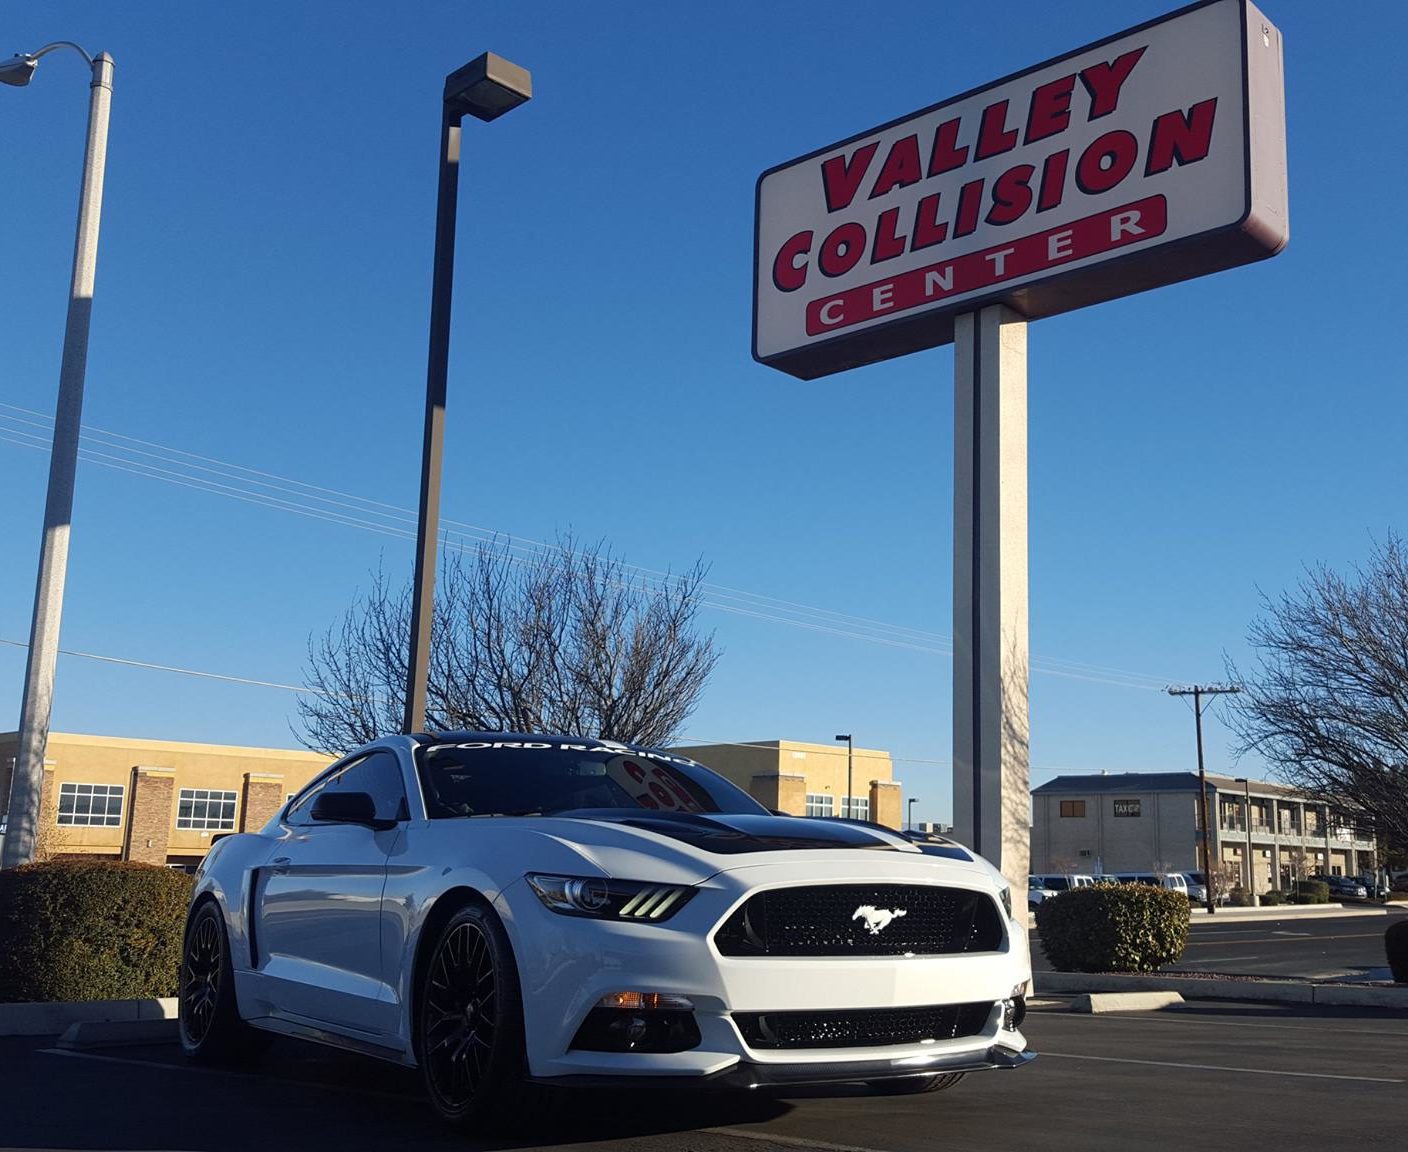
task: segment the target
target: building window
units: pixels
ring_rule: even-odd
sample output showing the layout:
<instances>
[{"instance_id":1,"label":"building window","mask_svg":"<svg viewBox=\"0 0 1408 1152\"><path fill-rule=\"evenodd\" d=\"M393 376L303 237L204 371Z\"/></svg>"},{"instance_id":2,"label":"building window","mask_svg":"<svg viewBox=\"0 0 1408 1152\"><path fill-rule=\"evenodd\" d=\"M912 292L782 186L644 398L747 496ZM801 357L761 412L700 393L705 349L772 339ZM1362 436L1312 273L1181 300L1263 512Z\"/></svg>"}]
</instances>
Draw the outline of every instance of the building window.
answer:
<instances>
[{"instance_id":1,"label":"building window","mask_svg":"<svg viewBox=\"0 0 1408 1152\"><path fill-rule=\"evenodd\" d=\"M829 794L817 794L807 793L806 798L806 808L805 813L807 817L831 817L834 813L834 798Z\"/></svg>"},{"instance_id":2,"label":"building window","mask_svg":"<svg viewBox=\"0 0 1408 1152\"><path fill-rule=\"evenodd\" d=\"M190 830L233 830L235 826L235 813L236 793L232 791L182 788L179 793L176 828Z\"/></svg>"},{"instance_id":3,"label":"building window","mask_svg":"<svg viewBox=\"0 0 1408 1152\"><path fill-rule=\"evenodd\" d=\"M842 803L842 815L846 818L864 820L869 820L870 807L868 798L854 797L844 797Z\"/></svg>"},{"instance_id":4,"label":"building window","mask_svg":"<svg viewBox=\"0 0 1408 1152\"><path fill-rule=\"evenodd\" d=\"M1061 800L1059 807L1059 816L1064 817L1076 817L1083 818L1086 814L1086 802L1082 800Z\"/></svg>"},{"instance_id":5,"label":"building window","mask_svg":"<svg viewBox=\"0 0 1408 1152\"><path fill-rule=\"evenodd\" d=\"M1141 816L1141 799L1114 799L1113 804L1113 816L1118 817L1130 817L1137 818Z\"/></svg>"},{"instance_id":6,"label":"building window","mask_svg":"<svg viewBox=\"0 0 1408 1152\"><path fill-rule=\"evenodd\" d=\"M57 824L67 826L101 826L113 827L121 825L125 786L81 783L61 783L57 816Z\"/></svg>"}]
</instances>

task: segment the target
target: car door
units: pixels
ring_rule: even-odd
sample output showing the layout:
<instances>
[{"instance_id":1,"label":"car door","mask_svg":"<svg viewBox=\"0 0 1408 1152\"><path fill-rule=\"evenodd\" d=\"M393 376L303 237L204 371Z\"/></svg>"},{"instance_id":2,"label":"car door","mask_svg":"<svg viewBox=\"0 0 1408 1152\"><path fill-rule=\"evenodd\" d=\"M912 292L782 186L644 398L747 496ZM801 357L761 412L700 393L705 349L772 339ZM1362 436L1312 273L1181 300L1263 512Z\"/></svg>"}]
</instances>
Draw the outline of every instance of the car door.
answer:
<instances>
[{"instance_id":1,"label":"car door","mask_svg":"<svg viewBox=\"0 0 1408 1152\"><path fill-rule=\"evenodd\" d=\"M376 749L331 770L291 804L282 819L275 847L256 880L253 947L266 998L275 1015L326 1025L368 1037L394 1032L397 1025L384 992L385 976L381 951L381 905L389 854L404 833L407 810L403 777L395 753ZM372 795L378 820L397 822L389 828L321 821L312 816L319 794L332 791L363 792Z\"/></svg>"}]
</instances>

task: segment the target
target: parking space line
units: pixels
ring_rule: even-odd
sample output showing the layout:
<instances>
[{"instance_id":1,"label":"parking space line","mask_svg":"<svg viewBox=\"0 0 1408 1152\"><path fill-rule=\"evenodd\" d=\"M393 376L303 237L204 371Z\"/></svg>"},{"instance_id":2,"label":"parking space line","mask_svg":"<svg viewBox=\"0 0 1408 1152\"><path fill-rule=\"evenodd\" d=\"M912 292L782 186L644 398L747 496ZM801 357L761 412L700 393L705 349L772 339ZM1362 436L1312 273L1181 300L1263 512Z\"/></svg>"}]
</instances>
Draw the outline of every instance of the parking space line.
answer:
<instances>
[{"instance_id":1,"label":"parking space line","mask_svg":"<svg viewBox=\"0 0 1408 1152\"><path fill-rule=\"evenodd\" d=\"M1366 1035L1380 1038L1391 1037L1408 1037L1408 1033L1378 1029L1326 1028L1305 1025L1201 1018L1190 1012L1181 1011L1162 1016L1150 1014L1126 1015L1108 1013L1096 1014L1043 1014L1043 1020L1053 1017L1074 1023L1089 1021L1110 1021L1139 1024L1149 1023L1166 1024L1191 1024L1208 1026L1307 1031L1347 1035Z\"/></svg>"},{"instance_id":2,"label":"parking space line","mask_svg":"<svg viewBox=\"0 0 1408 1152\"><path fill-rule=\"evenodd\" d=\"M1109 1057L1052 1052L1042 1048L1039 1053L1040 1058L1070 1059L1195 1070L1243 1073L1302 1078L1308 1078L1388 1084L1404 1084L1404 1079L1396 1079L1334 1074L1276 1070L1231 1066L1224 1066Z\"/></svg>"},{"instance_id":3,"label":"parking space line","mask_svg":"<svg viewBox=\"0 0 1408 1152\"><path fill-rule=\"evenodd\" d=\"M763 1133L731 1127L714 1127L699 1130L705 1132L748 1139L763 1143L767 1143L794 1148L823 1150L821 1152L885 1152L881 1150L859 1146L833 1143L809 1138L800 1138L777 1134Z\"/></svg>"}]
</instances>

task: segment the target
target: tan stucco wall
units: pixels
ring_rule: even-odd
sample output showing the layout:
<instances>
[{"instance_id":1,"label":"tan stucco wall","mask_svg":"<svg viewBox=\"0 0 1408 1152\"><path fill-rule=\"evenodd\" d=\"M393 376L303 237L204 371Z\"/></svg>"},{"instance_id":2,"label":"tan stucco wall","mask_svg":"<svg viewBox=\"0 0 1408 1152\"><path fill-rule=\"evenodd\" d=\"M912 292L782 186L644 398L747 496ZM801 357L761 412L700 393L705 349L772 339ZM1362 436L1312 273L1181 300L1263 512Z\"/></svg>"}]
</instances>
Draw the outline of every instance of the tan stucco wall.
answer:
<instances>
[{"instance_id":1,"label":"tan stucco wall","mask_svg":"<svg viewBox=\"0 0 1408 1152\"><path fill-rule=\"evenodd\" d=\"M775 798L780 791L755 779L770 776L793 776L802 778L801 797L794 814L804 814L806 793L829 794L834 797L833 814L841 815L841 798L846 795L847 751L844 744L829 745L792 741L748 742L750 743L681 746L673 749L702 763L746 790L767 807L792 812L794 807L768 801L762 793ZM853 795L861 799L870 798L872 781L899 786L893 779L892 763L888 751L854 748L852 778ZM795 796L796 785L789 785L782 791Z\"/></svg>"},{"instance_id":2,"label":"tan stucco wall","mask_svg":"<svg viewBox=\"0 0 1408 1152\"><path fill-rule=\"evenodd\" d=\"M1196 794L1185 792L1129 791L1118 793L1062 793L1033 795L1033 812L1031 867L1033 873L1092 872L1099 865L1107 873L1151 870L1160 865L1176 872L1198 868L1195 829ZM1139 800L1140 817L1114 816L1115 800ZM1085 801L1085 817L1060 817L1061 801Z\"/></svg>"},{"instance_id":3,"label":"tan stucco wall","mask_svg":"<svg viewBox=\"0 0 1408 1152\"><path fill-rule=\"evenodd\" d=\"M181 788L204 788L236 793L236 830L241 829L248 774L257 780L278 783L282 795L293 792L333 760L329 756L304 751L55 733L50 733L46 753L46 790L41 840L52 854L121 854L137 831L131 824L136 784L143 775L170 779L170 796L161 803L168 809L166 854L183 857L202 856L210 845L210 833L175 828L177 799ZM59 787L65 782L124 785L124 819L119 827L60 827L53 821ZM16 740L14 733L0 734L0 803L7 802ZM132 847L133 858L148 858L160 842L149 811L143 811L140 840Z\"/></svg>"}]
</instances>

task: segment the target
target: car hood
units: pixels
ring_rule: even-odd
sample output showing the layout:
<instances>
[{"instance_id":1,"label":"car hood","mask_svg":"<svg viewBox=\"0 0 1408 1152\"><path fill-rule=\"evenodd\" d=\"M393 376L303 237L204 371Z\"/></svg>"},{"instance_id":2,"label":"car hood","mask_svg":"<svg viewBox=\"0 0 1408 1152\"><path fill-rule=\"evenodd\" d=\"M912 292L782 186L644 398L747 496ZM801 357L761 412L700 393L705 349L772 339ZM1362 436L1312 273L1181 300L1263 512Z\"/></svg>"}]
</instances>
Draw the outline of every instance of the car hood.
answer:
<instances>
[{"instance_id":1,"label":"car hood","mask_svg":"<svg viewBox=\"0 0 1408 1152\"><path fill-rule=\"evenodd\" d=\"M883 856L921 866L929 859L907 840L877 829L831 821L758 814L678 814L616 809L585 809L529 819L532 830L569 848L613 877L697 883L719 872L749 865L796 860L801 866Z\"/></svg>"}]
</instances>

